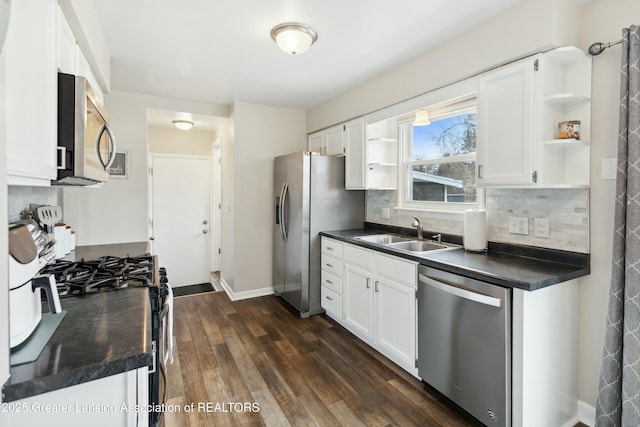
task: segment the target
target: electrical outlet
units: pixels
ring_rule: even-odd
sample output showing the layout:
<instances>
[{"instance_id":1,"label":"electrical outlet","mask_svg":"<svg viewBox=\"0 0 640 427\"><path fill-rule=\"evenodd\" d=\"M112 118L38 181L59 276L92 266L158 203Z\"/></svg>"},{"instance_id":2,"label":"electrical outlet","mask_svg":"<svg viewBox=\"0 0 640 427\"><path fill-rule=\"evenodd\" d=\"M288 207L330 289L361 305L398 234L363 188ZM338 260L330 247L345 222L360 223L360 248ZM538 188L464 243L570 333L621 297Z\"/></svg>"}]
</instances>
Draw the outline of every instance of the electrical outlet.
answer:
<instances>
[{"instance_id":1,"label":"electrical outlet","mask_svg":"<svg viewBox=\"0 0 640 427\"><path fill-rule=\"evenodd\" d=\"M528 217L509 217L509 233L512 234L529 235L528 228Z\"/></svg>"},{"instance_id":2,"label":"electrical outlet","mask_svg":"<svg viewBox=\"0 0 640 427\"><path fill-rule=\"evenodd\" d=\"M390 209L388 208L382 208L381 211L381 218L384 219L390 219Z\"/></svg>"},{"instance_id":3,"label":"electrical outlet","mask_svg":"<svg viewBox=\"0 0 640 427\"><path fill-rule=\"evenodd\" d=\"M549 218L534 218L534 236L541 238L550 238L549 227Z\"/></svg>"}]
</instances>

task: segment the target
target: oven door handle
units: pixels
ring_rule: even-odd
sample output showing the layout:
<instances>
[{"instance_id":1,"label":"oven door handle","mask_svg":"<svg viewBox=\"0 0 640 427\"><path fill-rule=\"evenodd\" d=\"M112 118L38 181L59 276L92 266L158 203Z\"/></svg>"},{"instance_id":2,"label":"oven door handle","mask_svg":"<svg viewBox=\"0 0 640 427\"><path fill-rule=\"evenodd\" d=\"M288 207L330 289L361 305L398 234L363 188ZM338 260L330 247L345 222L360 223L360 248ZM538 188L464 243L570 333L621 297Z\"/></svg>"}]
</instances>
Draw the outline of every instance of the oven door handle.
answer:
<instances>
[{"instance_id":1,"label":"oven door handle","mask_svg":"<svg viewBox=\"0 0 640 427\"><path fill-rule=\"evenodd\" d=\"M174 363L173 348L173 292L170 285L166 283L167 293L160 314L162 325L163 341L163 350L161 360L162 367L166 369L167 363Z\"/></svg>"}]
</instances>

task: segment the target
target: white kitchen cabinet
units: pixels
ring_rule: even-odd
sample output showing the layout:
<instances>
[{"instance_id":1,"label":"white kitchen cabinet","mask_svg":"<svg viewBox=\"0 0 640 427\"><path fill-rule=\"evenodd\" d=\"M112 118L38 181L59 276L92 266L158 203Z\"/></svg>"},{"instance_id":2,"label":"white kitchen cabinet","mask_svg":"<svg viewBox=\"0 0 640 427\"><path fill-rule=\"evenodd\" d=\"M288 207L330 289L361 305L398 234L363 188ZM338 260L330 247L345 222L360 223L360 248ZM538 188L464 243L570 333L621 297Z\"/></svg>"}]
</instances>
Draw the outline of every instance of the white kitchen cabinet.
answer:
<instances>
[{"instance_id":1,"label":"white kitchen cabinet","mask_svg":"<svg viewBox=\"0 0 640 427\"><path fill-rule=\"evenodd\" d=\"M332 317L340 320L343 318L342 277L343 268L342 259L342 244L334 240L322 236L321 241L321 307Z\"/></svg>"},{"instance_id":2,"label":"white kitchen cabinet","mask_svg":"<svg viewBox=\"0 0 640 427\"><path fill-rule=\"evenodd\" d=\"M366 119L357 119L346 124L347 131L345 140L346 152L346 164L345 189L397 189L397 161L398 155L397 132L397 124L395 118L364 125Z\"/></svg>"},{"instance_id":3,"label":"white kitchen cabinet","mask_svg":"<svg viewBox=\"0 0 640 427\"><path fill-rule=\"evenodd\" d=\"M6 85L5 109L6 115L7 160L8 185L30 185L49 186L51 180L56 178L57 113L56 32L57 5L55 0L26 0L12 3L11 20L4 48Z\"/></svg>"},{"instance_id":4,"label":"white kitchen cabinet","mask_svg":"<svg viewBox=\"0 0 640 427\"><path fill-rule=\"evenodd\" d=\"M533 119L534 70L537 59L528 58L480 75L477 110L477 186L503 185L520 185L533 183Z\"/></svg>"},{"instance_id":5,"label":"white kitchen cabinet","mask_svg":"<svg viewBox=\"0 0 640 427\"><path fill-rule=\"evenodd\" d=\"M374 340L381 352L404 368L410 370L415 367L416 352L417 318L416 320L417 306L416 295L417 267L415 263L398 259L387 255L376 253L375 257L376 275L374 281ZM390 270L385 270L385 266L392 266Z\"/></svg>"},{"instance_id":6,"label":"white kitchen cabinet","mask_svg":"<svg viewBox=\"0 0 640 427\"><path fill-rule=\"evenodd\" d=\"M317 132L308 136L308 150L311 152L315 152L323 154L324 148L324 136L323 132Z\"/></svg>"},{"instance_id":7,"label":"white kitchen cabinet","mask_svg":"<svg viewBox=\"0 0 640 427\"><path fill-rule=\"evenodd\" d=\"M406 370L415 375L416 339L416 313L417 263L351 245L345 244L343 248L343 273L342 280L343 314L342 324L354 334Z\"/></svg>"},{"instance_id":8,"label":"white kitchen cabinet","mask_svg":"<svg viewBox=\"0 0 640 427\"><path fill-rule=\"evenodd\" d=\"M56 63L58 71L69 74L76 74L77 64L77 46L75 37L59 5L56 9L56 34L57 38L56 41L57 45L56 54Z\"/></svg>"},{"instance_id":9,"label":"white kitchen cabinet","mask_svg":"<svg viewBox=\"0 0 640 427\"><path fill-rule=\"evenodd\" d=\"M140 407L145 408L148 404L148 368L145 367L54 391L11 402L6 402L11 427L29 427L38 425L111 427L112 426L135 427L145 427L149 425L148 412L135 409Z\"/></svg>"},{"instance_id":10,"label":"white kitchen cabinet","mask_svg":"<svg viewBox=\"0 0 640 427\"><path fill-rule=\"evenodd\" d=\"M578 331L579 315L578 311L579 291L579 278L533 291L513 288L512 323L512 425L526 427L575 425L578 376Z\"/></svg>"},{"instance_id":11,"label":"white kitchen cabinet","mask_svg":"<svg viewBox=\"0 0 640 427\"><path fill-rule=\"evenodd\" d=\"M591 58L582 51L574 47L564 47L515 62L479 76L478 105L477 161L477 185L481 187L585 187L589 185L590 167L590 149L589 144L591 113ZM560 139L558 133L559 122L580 120L580 139Z\"/></svg>"},{"instance_id":12,"label":"white kitchen cabinet","mask_svg":"<svg viewBox=\"0 0 640 427\"><path fill-rule=\"evenodd\" d=\"M104 95L97 81L85 56L77 42L70 26L59 5L56 9L56 26L55 30L56 36L56 63L58 71L69 74L77 75L85 77L88 81L101 103L104 103Z\"/></svg>"},{"instance_id":13,"label":"white kitchen cabinet","mask_svg":"<svg viewBox=\"0 0 640 427\"><path fill-rule=\"evenodd\" d=\"M345 133L344 137L345 153L345 189L366 189L365 172L365 128L364 119L359 118L345 123Z\"/></svg>"},{"instance_id":14,"label":"white kitchen cabinet","mask_svg":"<svg viewBox=\"0 0 640 427\"><path fill-rule=\"evenodd\" d=\"M343 245L343 284L344 306L344 322L345 326L362 339L369 340L373 339L373 296L372 292L373 278L373 252L367 249L360 248L352 245Z\"/></svg>"},{"instance_id":15,"label":"white kitchen cabinet","mask_svg":"<svg viewBox=\"0 0 640 427\"><path fill-rule=\"evenodd\" d=\"M318 152L323 155L336 156L340 156L345 154L344 142L343 141L344 125L340 124L315 133L308 136L308 143L309 151L314 152Z\"/></svg>"}]
</instances>

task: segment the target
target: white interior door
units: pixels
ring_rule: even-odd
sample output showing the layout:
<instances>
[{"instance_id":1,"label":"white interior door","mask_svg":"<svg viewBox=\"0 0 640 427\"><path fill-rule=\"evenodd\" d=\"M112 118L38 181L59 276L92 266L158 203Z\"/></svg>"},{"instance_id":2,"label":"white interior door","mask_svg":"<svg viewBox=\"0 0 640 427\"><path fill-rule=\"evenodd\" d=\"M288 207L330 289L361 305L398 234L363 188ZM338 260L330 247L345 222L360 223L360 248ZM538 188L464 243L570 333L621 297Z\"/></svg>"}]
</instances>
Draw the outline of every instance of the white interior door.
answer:
<instances>
[{"instance_id":1,"label":"white interior door","mask_svg":"<svg viewBox=\"0 0 640 427\"><path fill-rule=\"evenodd\" d=\"M211 160L206 157L184 156L167 156L153 155L152 193L153 231L153 253L158 256L160 265L166 268L170 282L173 287L205 283L210 282L210 202Z\"/></svg>"}]
</instances>

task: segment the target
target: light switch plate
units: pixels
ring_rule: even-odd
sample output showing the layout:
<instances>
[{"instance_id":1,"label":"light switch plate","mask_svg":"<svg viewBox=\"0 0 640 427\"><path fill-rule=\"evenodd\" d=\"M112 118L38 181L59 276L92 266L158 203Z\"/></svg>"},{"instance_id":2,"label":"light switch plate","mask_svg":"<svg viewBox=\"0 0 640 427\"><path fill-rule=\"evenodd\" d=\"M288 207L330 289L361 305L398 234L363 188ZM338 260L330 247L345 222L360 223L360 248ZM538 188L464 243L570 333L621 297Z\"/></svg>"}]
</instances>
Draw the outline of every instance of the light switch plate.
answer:
<instances>
[{"instance_id":1,"label":"light switch plate","mask_svg":"<svg viewBox=\"0 0 640 427\"><path fill-rule=\"evenodd\" d=\"M541 238L550 238L549 225L549 218L534 218L534 236Z\"/></svg>"},{"instance_id":2,"label":"light switch plate","mask_svg":"<svg viewBox=\"0 0 640 427\"><path fill-rule=\"evenodd\" d=\"M601 177L603 180L616 179L617 165L617 158L604 158L602 160Z\"/></svg>"},{"instance_id":3,"label":"light switch plate","mask_svg":"<svg viewBox=\"0 0 640 427\"><path fill-rule=\"evenodd\" d=\"M381 218L384 219L390 219L390 209L388 208L382 208L381 211Z\"/></svg>"},{"instance_id":4,"label":"light switch plate","mask_svg":"<svg viewBox=\"0 0 640 427\"><path fill-rule=\"evenodd\" d=\"M514 234L527 235L529 234L528 229L528 217L509 217L509 233Z\"/></svg>"}]
</instances>

